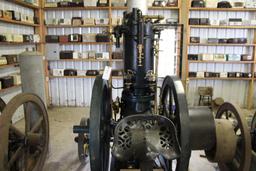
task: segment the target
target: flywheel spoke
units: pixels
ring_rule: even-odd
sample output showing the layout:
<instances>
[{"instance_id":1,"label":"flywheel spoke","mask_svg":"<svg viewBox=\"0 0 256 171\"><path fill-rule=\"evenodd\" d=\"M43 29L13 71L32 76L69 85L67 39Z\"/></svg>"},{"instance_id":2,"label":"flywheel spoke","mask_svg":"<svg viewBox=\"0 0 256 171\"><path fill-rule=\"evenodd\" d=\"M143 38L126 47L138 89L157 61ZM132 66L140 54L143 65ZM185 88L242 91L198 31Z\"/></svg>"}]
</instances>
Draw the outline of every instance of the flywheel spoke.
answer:
<instances>
[{"instance_id":1,"label":"flywheel spoke","mask_svg":"<svg viewBox=\"0 0 256 171\"><path fill-rule=\"evenodd\" d=\"M20 146L12 156L8 163L8 165L9 167L13 165L16 160L17 162L17 158L18 160L22 155L23 154L24 146Z\"/></svg>"},{"instance_id":2,"label":"flywheel spoke","mask_svg":"<svg viewBox=\"0 0 256 171\"><path fill-rule=\"evenodd\" d=\"M27 138L29 145L39 145L41 141L42 135L41 133L30 133L30 131L27 135Z\"/></svg>"},{"instance_id":3,"label":"flywheel spoke","mask_svg":"<svg viewBox=\"0 0 256 171\"><path fill-rule=\"evenodd\" d=\"M43 116L41 116L36 123L35 123L30 131L30 133L34 133L38 131L39 130L41 125L42 125L44 117L43 119Z\"/></svg>"},{"instance_id":4,"label":"flywheel spoke","mask_svg":"<svg viewBox=\"0 0 256 171\"><path fill-rule=\"evenodd\" d=\"M21 138L24 138L25 136L25 134L19 130L19 129L12 125L10 127L10 131L14 133L16 135Z\"/></svg>"}]
</instances>

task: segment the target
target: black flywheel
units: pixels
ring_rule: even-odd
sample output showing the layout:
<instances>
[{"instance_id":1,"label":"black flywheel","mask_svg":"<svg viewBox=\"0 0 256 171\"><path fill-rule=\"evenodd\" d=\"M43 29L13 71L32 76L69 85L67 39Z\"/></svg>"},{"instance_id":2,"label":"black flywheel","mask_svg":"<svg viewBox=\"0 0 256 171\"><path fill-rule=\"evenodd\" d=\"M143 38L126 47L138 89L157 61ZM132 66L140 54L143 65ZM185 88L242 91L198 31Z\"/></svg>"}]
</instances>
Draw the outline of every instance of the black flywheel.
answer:
<instances>
[{"instance_id":1,"label":"black flywheel","mask_svg":"<svg viewBox=\"0 0 256 171\"><path fill-rule=\"evenodd\" d=\"M44 104L41 99L37 96L32 94L24 93L16 96L9 102L7 104L2 113L0 117L0 158L0 170L19 171L41 171L42 169L47 155L49 142L49 125L47 111ZM20 112L23 113L25 119L13 124L12 120L15 115Z\"/></svg>"},{"instance_id":2,"label":"black flywheel","mask_svg":"<svg viewBox=\"0 0 256 171\"><path fill-rule=\"evenodd\" d=\"M110 127L110 123L112 114L111 103L111 91L108 85L108 82L102 79L102 76L97 76L94 83L92 94L91 106L90 111L89 137L89 151L91 171L107 171L109 166L110 144L110 134L111 136Z\"/></svg>"},{"instance_id":3,"label":"black flywheel","mask_svg":"<svg viewBox=\"0 0 256 171\"><path fill-rule=\"evenodd\" d=\"M173 170L173 167L175 171L187 171L189 166L189 161L191 153L189 142L190 131L189 130L189 116L188 111L187 102L184 89L182 83L179 78L175 77L167 76L164 80L161 90L160 97L160 115L166 116L168 118L174 123L177 130L178 137L180 146L181 146L181 154L180 158L176 161L176 167L174 166L175 162L171 160L168 164L168 170Z\"/></svg>"}]
</instances>

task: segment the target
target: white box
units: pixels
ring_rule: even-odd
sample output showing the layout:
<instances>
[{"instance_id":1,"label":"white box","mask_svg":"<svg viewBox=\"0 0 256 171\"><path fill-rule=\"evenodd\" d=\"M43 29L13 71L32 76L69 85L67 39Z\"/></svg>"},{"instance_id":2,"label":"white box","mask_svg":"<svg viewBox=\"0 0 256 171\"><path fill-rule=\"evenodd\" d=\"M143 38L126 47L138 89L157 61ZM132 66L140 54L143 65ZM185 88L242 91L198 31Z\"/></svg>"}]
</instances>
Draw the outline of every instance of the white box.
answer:
<instances>
[{"instance_id":1,"label":"white box","mask_svg":"<svg viewBox=\"0 0 256 171\"><path fill-rule=\"evenodd\" d=\"M21 21L23 22L27 22L27 16L25 14L21 14Z\"/></svg>"},{"instance_id":2,"label":"white box","mask_svg":"<svg viewBox=\"0 0 256 171\"><path fill-rule=\"evenodd\" d=\"M207 43L208 43L208 39L206 38L200 38L200 43L204 44Z\"/></svg>"},{"instance_id":3,"label":"white box","mask_svg":"<svg viewBox=\"0 0 256 171\"><path fill-rule=\"evenodd\" d=\"M19 74L12 74L11 76L13 77L14 81L14 85L20 85L21 83L21 75Z\"/></svg>"},{"instance_id":4,"label":"white box","mask_svg":"<svg viewBox=\"0 0 256 171\"><path fill-rule=\"evenodd\" d=\"M197 76L195 77L200 78L204 78L205 77L204 72L197 72Z\"/></svg>"},{"instance_id":5,"label":"white box","mask_svg":"<svg viewBox=\"0 0 256 171\"><path fill-rule=\"evenodd\" d=\"M83 42L96 42L96 34L92 33L90 34L83 34L82 36Z\"/></svg>"},{"instance_id":6,"label":"white box","mask_svg":"<svg viewBox=\"0 0 256 171\"><path fill-rule=\"evenodd\" d=\"M78 59L79 57L79 52L73 52L73 59Z\"/></svg>"},{"instance_id":7,"label":"white box","mask_svg":"<svg viewBox=\"0 0 256 171\"><path fill-rule=\"evenodd\" d=\"M218 25L216 26L220 25L220 21L219 20L211 19L210 19L210 25L215 25L213 26Z\"/></svg>"},{"instance_id":8,"label":"white box","mask_svg":"<svg viewBox=\"0 0 256 171\"><path fill-rule=\"evenodd\" d=\"M245 5L244 1L240 0L241 1L236 0L236 1L232 3L232 8L244 8L245 6Z\"/></svg>"},{"instance_id":9,"label":"white box","mask_svg":"<svg viewBox=\"0 0 256 171\"><path fill-rule=\"evenodd\" d=\"M97 6L97 4L98 0L84 0L84 4L85 8L87 6Z\"/></svg>"},{"instance_id":10,"label":"white box","mask_svg":"<svg viewBox=\"0 0 256 171\"><path fill-rule=\"evenodd\" d=\"M221 54L212 55L214 56L214 61L226 61L225 55Z\"/></svg>"},{"instance_id":11,"label":"white box","mask_svg":"<svg viewBox=\"0 0 256 171\"><path fill-rule=\"evenodd\" d=\"M94 51L89 51L88 54L88 58L91 59L95 59L96 55L96 52Z\"/></svg>"},{"instance_id":12,"label":"white box","mask_svg":"<svg viewBox=\"0 0 256 171\"><path fill-rule=\"evenodd\" d=\"M122 18L112 18L112 21L111 22L113 26L120 25L122 24Z\"/></svg>"},{"instance_id":13,"label":"white box","mask_svg":"<svg viewBox=\"0 0 256 171\"><path fill-rule=\"evenodd\" d=\"M211 54L201 54L201 60L206 61L211 61L215 58L213 56L215 55Z\"/></svg>"},{"instance_id":14,"label":"white box","mask_svg":"<svg viewBox=\"0 0 256 171\"><path fill-rule=\"evenodd\" d=\"M55 76L64 76L64 69L53 69L52 71L52 75Z\"/></svg>"},{"instance_id":15,"label":"white box","mask_svg":"<svg viewBox=\"0 0 256 171\"><path fill-rule=\"evenodd\" d=\"M220 74L220 78L227 78L228 77L228 73L226 72L221 72Z\"/></svg>"},{"instance_id":16,"label":"white box","mask_svg":"<svg viewBox=\"0 0 256 171\"><path fill-rule=\"evenodd\" d=\"M57 2L46 2L44 6L45 7L57 7Z\"/></svg>"},{"instance_id":17,"label":"white box","mask_svg":"<svg viewBox=\"0 0 256 171\"><path fill-rule=\"evenodd\" d=\"M219 23L219 25L224 25L225 26L229 24L229 21L227 20L220 20Z\"/></svg>"},{"instance_id":18,"label":"white box","mask_svg":"<svg viewBox=\"0 0 256 171\"><path fill-rule=\"evenodd\" d=\"M33 34L33 39L34 43L39 43L40 41L40 35L39 34L35 34L34 36Z\"/></svg>"},{"instance_id":19,"label":"white box","mask_svg":"<svg viewBox=\"0 0 256 171\"><path fill-rule=\"evenodd\" d=\"M209 8L217 8L218 0L205 0L206 7Z\"/></svg>"},{"instance_id":20,"label":"white box","mask_svg":"<svg viewBox=\"0 0 256 171\"><path fill-rule=\"evenodd\" d=\"M250 25L256 25L256 20L250 20Z\"/></svg>"},{"instance_id":21,"label":"white box","mask_svg":"<svg viewBox=\"0 0 256 171\"><path fill-rule=\"evenodd\" d=\"M81 58L86 59L88 59L88 52L82 52L81 54Z\"/></svg>"},{"instance_id":22,"label":"white box","mask_svg":"<svg viewBox=\"0 0 256 171\"><path fill-rule=\"evenodd\" d=\"M13 39L13 35L11 34L2 34L6 37L6 41L9 42L13 42L14 40Z\"/></svg>"},{"instance_id":23,"label":"white box","mask_svg":"<svg viewBox=\"0 0 256 171\"><path fill-rule=\"evenodd\" d=\"M109 59L109 52L104 52L102 53L103 59Z\"/></svg>"},{"instance_id":24,"label":"white box","mask_svg":"<svg viewBox=\"0 0 256 171\"><path fill-rule=\"evenodd\" d=\"M3 65L7 65L7 61L6 57L0 57L0 66Z\"/></svg>"},{"instance_id":25,"label":"white box","mask_svg":"<svg viewBox=\"0 0 256 171\"><path fill-rule=\"evenodd\" d=\"M77 75L80 76L86 76L86 72L88 71L85 70L77 70Z\"/></svg>"},{"instance_id":26,"label":"white box","mask_svg":"<svg viewBox=\"0 0 256 171\"><path fill-rule=\"evenodd\" d=\"M83 25L95 25L95 19L93 18L87 18L83 19Z\"/></svg>"},{"instance_id":27,"label":"white box","mask_svg":"<svg viewBox=\"0 0 256 171\"><path fill-rule=\"evenodd\" d=\"M13 38L13 42L15 42L19 43L23 42L23 35L15 34L11 35L13 36L12 40Z\"/></svg>"}]
</instances>

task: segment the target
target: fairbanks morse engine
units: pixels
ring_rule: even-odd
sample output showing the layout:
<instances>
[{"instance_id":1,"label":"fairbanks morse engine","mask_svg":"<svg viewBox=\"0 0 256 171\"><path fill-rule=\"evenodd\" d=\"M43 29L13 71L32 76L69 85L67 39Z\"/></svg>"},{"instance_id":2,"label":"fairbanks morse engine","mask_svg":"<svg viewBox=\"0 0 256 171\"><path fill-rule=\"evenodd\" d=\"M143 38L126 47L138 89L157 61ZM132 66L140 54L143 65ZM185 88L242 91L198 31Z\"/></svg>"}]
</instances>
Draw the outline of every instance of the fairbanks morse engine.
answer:
<instances>
[{"instance_id":1,"label":"fairbanks morse engine","mask_svg":"<svg viewBox=\"0 0 256 171\"><path fill-rule=\"evenodd\" d=\"M246 126L245 118L241 117L238 107L228 103L223 104L219 109L215 116L212 113L208 108L196 108L192 110L188 110L185 92L181 81L175 76L168 76L164 79L160 94L160 104L156 103L157 91L157 74L155 70L156 63L154 59L158 59L160 32L167 27L177 27L177 25L159 24L163 17L143 15L141 10L137 8L132 8L131 12L125 12L122 25L116 26L113 32L116 39L116 46L120 48L120 39L123 38L124 60L124 75L122 97L113 102L111 96L112 88L108 81L99 76L95 80L92 95L90 111L90 119L82 118L79 126L74 126L73 132L78 134L75 140L78 144L78 152L80 161L84 164L89 155L91 171L116 171L134 169L139 169L143 171L152 171L156 169L167 171L187 171L189 167L189 163L191 150L205 150L206 156L210 161L220 163L221 170L227 169L231 171L249 171L251 158L250 135ZM237 135L238 128L241 134ZM233 122L229 121L230 117Z\"/></svg>"}]
</instances>

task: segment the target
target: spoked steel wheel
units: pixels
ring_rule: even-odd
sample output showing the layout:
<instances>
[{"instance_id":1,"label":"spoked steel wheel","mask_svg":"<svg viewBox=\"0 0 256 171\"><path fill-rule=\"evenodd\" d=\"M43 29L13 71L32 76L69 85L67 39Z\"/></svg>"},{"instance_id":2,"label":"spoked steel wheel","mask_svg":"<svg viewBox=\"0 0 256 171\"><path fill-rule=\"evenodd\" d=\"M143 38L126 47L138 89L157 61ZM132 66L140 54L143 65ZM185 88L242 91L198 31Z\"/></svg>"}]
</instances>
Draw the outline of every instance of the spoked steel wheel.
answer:
<instances>
[{"instance_id":1,"label":"spoked steel wheel","mask_svg":"<svg viewBox=\"0 0 256 171\"><path fill-rule=\"evenodd\" d=\"M187 171L189 166L189 161L191 153L191 151L189 143L189 137L190 133L189 128L189 118L188 111L187 102L184 89L182 83L177 77L173 77L167 76L164 80L161 91L160 96L160 107L161 107L160 111L160 115L166 116L168 118L175 124L177 131L179 142L181 146L181 155L177 162L175 171ZM174 165L172 160L169 164L169 170L173 170Z\"/></svg>"},{"instance_id":2,"label":"spoked steel wheel","mask_svg":"<svg viewBox=\"0 0 256 171\"><path fill-rule=\"evenodd\" d=\"M216 115L217 120L218 119L226 119L233 123L234 131L237 137L237 145L235 155L233 161L229 163L219 163L221 170L238 171L249 171L251 160L251 150L252 152L251 145L251 139L250 134L248 130L248 125L245 118L242 113L239 106L233 105L229 103L224 103L219 109Z\"/></svg>"},{"instance_id":3,"label":"spoked steel wheel","mask_svg":"<svg viewBox=\"0 0 256 171\"><path fill-rule=\"evenodd\" d=\"M0 118L0 159L0 170L21 171L38 171L42 170L45 159L47 154L49 141L49 125L47 113L46 109L43 103L40 98L32 94L23 93L16 96L8 103L4 109ZM18 125L11 122L13 117L17 111L22 111L24 108L24 118L23 124Z\"/></svg>"},{"instance_id":4,"label":"spoked steel wheel","mask_svg":"<svg viewBox=\"0 0 256 171\"><path fill-rule=\"evenodd\" d=\"M103 80L101 76L97 76L95 80L93 88L91 106L90 111L90 115L89 134L90 132L89 141L89 153L90 159L91 171L107 171L109 166L110 139L110 122L112 114L111 107L111 96L109 87L107 81Z\"/></svg>"}]
</instances>

